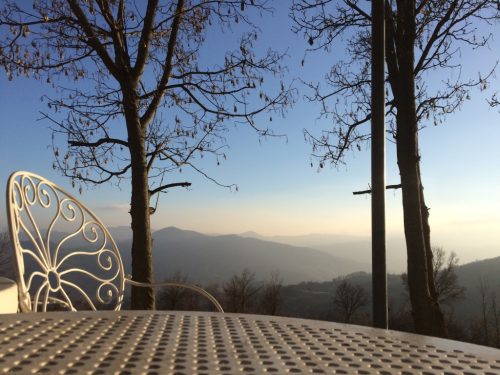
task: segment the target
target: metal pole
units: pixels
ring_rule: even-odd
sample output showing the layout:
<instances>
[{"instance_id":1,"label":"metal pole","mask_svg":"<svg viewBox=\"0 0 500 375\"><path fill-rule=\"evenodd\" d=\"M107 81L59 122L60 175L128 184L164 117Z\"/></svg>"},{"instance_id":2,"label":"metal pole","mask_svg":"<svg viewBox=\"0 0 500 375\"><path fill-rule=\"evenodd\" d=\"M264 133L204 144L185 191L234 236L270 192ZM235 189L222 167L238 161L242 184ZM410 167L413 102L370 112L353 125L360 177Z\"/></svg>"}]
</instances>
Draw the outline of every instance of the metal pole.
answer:
<instances>
[{"instance_id":1,"label":"metal pole","mask_svg":"<svg viewBox=\"0 0 500 375\"><path fill-rule=\"evenodd\" d=\"M372 286L373 308L373 327L388 328L388 320L387 284L386 267L385 209L385 89L384 85L385 35L384 7L385 0L372 0L372 59L371 72L372 76L371 107L372 114L371 125L371 172L372 194Z\"/></svg>"}]
</instances>

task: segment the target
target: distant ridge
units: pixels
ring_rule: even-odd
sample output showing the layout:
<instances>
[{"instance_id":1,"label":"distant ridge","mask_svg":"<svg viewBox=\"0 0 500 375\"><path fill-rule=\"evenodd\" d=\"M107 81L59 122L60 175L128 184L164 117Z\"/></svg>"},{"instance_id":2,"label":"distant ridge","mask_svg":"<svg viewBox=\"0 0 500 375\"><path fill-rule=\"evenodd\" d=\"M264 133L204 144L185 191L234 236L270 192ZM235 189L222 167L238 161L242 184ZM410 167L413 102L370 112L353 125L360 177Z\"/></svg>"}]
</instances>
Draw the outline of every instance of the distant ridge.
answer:
<instances>
[{"instance_id":1,"label":"distant ridge","mask_svg":"<svg viewBox=\"0 0 500 375\"><path fill-rule=\"evenodd\" d=\"M305 247L292 246L256 238L244 237L240 235L207 235L191 230L184 230L174 227L167 227L152 233L154 250L153 254L155 275L157 280L168 278L177 271L186 272L191 280L199 283L220 282L227 280L235 273L240 273L243 269L247 268L256 273L257 279L267 279L272 272L278 271L286 284L310 280L315 281L327 281L338 276L358 271L368 271L370 267L368 261L366 263L343 259L319 250ZM118 243L127 269L130 263L130 239L123 239L119 237L115 239ZM111 227L110 231L113 236L115 231Z\"/></svg>"},{"instance_id":2,"label":"distant ridge","mask_svg":"<svg viewBox=\"0 0 500 375\"><path fill-rule=\"evenodd\" d=\"M371 261L371 241L370 237L338 234L329 234L323 233L299 235L282 236L264 236L252 231L241 233L240 236L245 237L256 238L268 241L294 246L313 248L343 259L364 263ZM400 273L406 271L406 247L404 238L387 238L387 267L389 272Z\"/></svg>"},{"instance_id":3,"label":"distant ridge","mask_svg":"<svg viewBox=\"0 0 500 375\"><path fill-rule=\"evenodd\" d=\"M266 237L261 235L258 233L254 231L248 231L240 234L237 234L241 237L248 237L252 238L265 239Z\"/></svg>"},{"instance_id":4,"label":"distant ridge","mask_svg":"<svg viewBox=\"0 0 500 375\"><path fill-rule=\"evenodd\" d=\"M249 237L263 239L274 242L287 244L294 246L299 246L314 247L334 244L337 243L343 243L363 241L369 240L369 238L364 236L344 235L337 234L315 233L299 235L283 235L265 236L253 231L248 231L239 235L243 237Z\"/></svg>"}]
</instances>

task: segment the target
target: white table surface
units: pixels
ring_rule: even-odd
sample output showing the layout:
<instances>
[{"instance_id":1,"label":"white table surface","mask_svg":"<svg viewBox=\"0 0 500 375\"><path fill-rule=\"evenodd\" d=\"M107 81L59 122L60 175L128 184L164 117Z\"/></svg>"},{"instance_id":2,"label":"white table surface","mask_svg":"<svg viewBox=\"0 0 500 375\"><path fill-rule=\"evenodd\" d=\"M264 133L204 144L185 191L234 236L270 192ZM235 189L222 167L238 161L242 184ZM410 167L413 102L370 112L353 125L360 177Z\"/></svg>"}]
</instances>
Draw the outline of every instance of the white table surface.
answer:
<instances>
[{"instance_id":1,"label":"white table surface","mask_svg":"<svg viewBox=\"0 0 500 375\"><path fill-rule=\"evenodd\" d=\"M18 308L18 293L17 284L12 280L4 277L0 277L0 314L15 313Z\"/></svg>"},{"instance_id":2,"label":"white table surface","mask_svg":"<svg viewBox=\"0 0 500 375\"><path fill-rule=\"evenodd\" d=\"M282 374L475 374L500 374L500 350L452 341L365 327L309 320L265 316L190 312L165 312L123 311L119 312L68 312L1 315L0 320L0 372L6 373L89 374L261 374L269 373Z\"/></svg>"}]
</instances>

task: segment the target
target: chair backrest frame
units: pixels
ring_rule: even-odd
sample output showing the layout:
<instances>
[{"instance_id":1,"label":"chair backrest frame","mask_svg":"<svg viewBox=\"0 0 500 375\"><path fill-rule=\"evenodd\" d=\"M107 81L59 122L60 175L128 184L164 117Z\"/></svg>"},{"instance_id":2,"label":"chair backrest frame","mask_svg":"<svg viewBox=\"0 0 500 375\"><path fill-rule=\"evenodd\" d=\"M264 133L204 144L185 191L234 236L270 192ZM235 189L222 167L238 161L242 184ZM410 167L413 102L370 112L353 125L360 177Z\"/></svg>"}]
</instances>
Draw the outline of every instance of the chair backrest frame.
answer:
<instances>
[{"instance_id":1,"label":"chair backrest frame","mask_svg":"<svg viewBox=\"0 0 500 375\"><path fill-rule=\"evenodd\" d=\"M9 230L16 263L16 273L20 299L20 309L24 312L46 310L49 303L58 302L70 310L77 310L67 290L71 288L73 293L81 296L81 302L89 305L87 309L96 310L96 303L109 309L120 310L123 300L125 285L125 276L123 263L117 246L109 231L96 215L76 198L52 182L38 175L29 172L19 171L12 174L9 178L6 192ZM68 280L70 273L80 273L96 282L94 301L87 292ZM42 210L56 209L49 219L47 230L43 231L31 213L35 206ZM77 228L73 232L62 234L63 238L53 244L50 239L59 221L72 224ZM71 265L72 258L80 256L90 260L94 257L99 274ZM94 249L73 249L65 254L61 249L64 244L77 236ZM40 271L26 275L24 256L30 257L30 261L38 264ZM32 282L36 276L40 279L35 290ZM24 241L20 238L23 232L26 237ZM30 244L30 248L24 245Z\"/></svg>"}]
</instances>

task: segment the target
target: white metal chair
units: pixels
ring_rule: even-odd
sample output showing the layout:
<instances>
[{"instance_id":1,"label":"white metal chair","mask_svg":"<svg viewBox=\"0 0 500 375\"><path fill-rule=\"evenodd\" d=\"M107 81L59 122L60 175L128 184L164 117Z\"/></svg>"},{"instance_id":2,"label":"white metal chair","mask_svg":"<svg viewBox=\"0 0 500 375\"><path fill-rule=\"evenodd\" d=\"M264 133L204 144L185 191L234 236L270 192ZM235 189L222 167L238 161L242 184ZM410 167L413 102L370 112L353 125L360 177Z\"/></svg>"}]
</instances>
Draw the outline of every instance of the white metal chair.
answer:
<instances>
[{"instance_id":1,"label":"white metal chair","mask_svg":"<svg viewBox=\"0 0 500 375\"><path fill-rule=\"evenodd\" d=\"M7 192L7 205L10 234L17 264L17 280L19 288L20 309L24 312L37 311L47 311L53 304L57 304L68 310L121 310L126 283L141 287L178 287L187 288L207 298L219 312L224 312L217 299L205 290L195 285L172 282L165 282L149 284L134 281L125 275L123 263L117 246L105 225L87 208L74 197L47 179L29 172L15 172L9 178Z\"/></svg>"}]
</instances>

